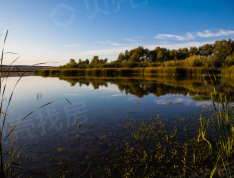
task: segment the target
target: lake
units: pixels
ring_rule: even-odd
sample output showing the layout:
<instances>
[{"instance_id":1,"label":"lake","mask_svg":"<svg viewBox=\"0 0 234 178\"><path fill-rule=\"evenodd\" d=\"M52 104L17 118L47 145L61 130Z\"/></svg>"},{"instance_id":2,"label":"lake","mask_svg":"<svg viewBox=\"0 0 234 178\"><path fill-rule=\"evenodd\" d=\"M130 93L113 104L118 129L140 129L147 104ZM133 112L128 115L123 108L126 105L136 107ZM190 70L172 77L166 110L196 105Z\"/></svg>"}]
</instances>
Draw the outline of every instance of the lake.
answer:
<instances>
[{"instance_id":1,"label":"lake","mask_svg":"<svg viewBox=\"0 0 234 178\"><path fill-rule=\"evenodd\" d=\"M176 170L175 166L181 164L181 154L174 154L173 150L183 153L183 144L185 140L192 140L198 133L198 120L201 114L209 114L213 104L210 94L215 91L211 86L216 86L216 91L226 94L229 101L233 101L234 84L228 79L220 79L214 84L208 81L208 85L201 77L178 77L154 76L142 77L138 76L126 77L102 77L36 76L23 76L16 87L8 111L7 122L11 127L34 110L54 100L54 102L37 110L22 121L16 128L14 132L16 145L21 145L21 157L26 164L24 172L29 176L76 177L126 177L158 175L167 178L170 174L179 175L184 171L181 167ZM12 90L19 77L8 77L6 92L3 99L3 110L5 110ZM6 123L4 136L10 131ZM7 139L6 144L9 150L11 140ZM161 147L169 148L169 151L161 150ZM207 135L212 138L212 131ZM165 155L160 159L158 155ZM205 163L200 162L200 166Z\"/></svg>"}]
</instances>

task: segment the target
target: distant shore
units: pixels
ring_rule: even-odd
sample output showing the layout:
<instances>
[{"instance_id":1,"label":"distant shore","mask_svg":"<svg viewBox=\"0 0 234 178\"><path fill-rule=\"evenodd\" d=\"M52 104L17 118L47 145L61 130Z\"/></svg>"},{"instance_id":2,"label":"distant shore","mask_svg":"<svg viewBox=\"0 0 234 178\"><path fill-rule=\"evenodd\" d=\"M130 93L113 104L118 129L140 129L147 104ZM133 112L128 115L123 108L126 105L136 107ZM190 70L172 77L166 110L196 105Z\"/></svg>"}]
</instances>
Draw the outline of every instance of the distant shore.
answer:
<instances>
[{"instance_id":1,"label":"distant shore","mask_svg":"<svg viewBox=\"0 0 234 178\"><path fill-rule=\"evenodd\" d=\"M20 65L16 65L12 67L11 65L2 65L1 73L2 71L6 72L4 71L9 71L11 68L11 72L32 72L36 70L49 69L56 69L59 67L47 66L36 66Z\"/></svg>"}]
</instances>

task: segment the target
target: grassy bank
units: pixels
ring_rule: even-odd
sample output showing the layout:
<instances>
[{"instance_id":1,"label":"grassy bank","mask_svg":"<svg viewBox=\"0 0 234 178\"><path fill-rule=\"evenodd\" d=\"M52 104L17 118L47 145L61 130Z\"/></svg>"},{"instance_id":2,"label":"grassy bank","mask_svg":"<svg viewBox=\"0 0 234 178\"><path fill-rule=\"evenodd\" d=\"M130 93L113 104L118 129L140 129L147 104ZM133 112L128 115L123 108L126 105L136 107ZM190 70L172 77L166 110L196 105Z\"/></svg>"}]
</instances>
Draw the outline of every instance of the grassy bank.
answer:
<instances>
[{"instance_id":1,"label":"grassy bank","mask_svg":"<svg viewBox=\"0 0 234 178\"><path fill-rule=\"evenodd\" d=\"M215 73L224 75L228 77L233 77L234 75L234 66L226 68L220 69L219 68L211 69L213 67L156 67L134 68L101 68L79 69L48 69L36 70L35 69L34 74L39 75L46 75L44 76L53 75L74 76L125 76L129 76L136 75L140 76L153 75L160 75L175 76L179 75L190 76L200 76L204 74L208 74L208 72L211 74Z\"/></svg>"},{"instance_id":2,"label":"grassy bank","mask_svg":"<svg viewBox=\"0 0 234 178\"><path fill-rule=\"evenodd\" d=\"M177 75L198 76L199 76L205 73L208 68L202 67L147 67L145 68L101 68L81 69L49 69L35 70L34 73L40 75L65 75L86 76L120 76L139 75L165 75L172 76ZM230 68L225 69L226 73L231 76L233 76L234 74L234 67Z\"/></svg>"}]
</instances>

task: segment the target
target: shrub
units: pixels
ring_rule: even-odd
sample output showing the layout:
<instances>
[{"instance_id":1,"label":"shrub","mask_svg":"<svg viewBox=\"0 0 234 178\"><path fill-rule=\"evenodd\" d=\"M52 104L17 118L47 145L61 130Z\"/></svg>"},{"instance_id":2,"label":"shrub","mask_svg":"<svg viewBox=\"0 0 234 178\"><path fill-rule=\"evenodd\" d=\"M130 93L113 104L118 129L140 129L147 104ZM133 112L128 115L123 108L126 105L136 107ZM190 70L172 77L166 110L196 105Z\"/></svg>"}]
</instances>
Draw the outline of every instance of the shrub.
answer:
<instances>
[{"instance_id":1,"label":"shrub","mask_svg":"<svg viewBox=\"0 0 234 178\"><path fill-rule=\"evenodd\" d=\"M205 57L197 56L194 56L190 57L185 60L185 64L183 64L187 67L197 67L204 66L205 63L207 58Z\"/></svg>"},{"instance_id":2,"label":"shrub","mask_svg":"<svg viewBox=\"0 0 234 178\"><path fill-rule=\"evenodd\" d=\"M221 67L223 65L223 61L219 59L216 57L211 57L213 58L212 63L213 66L217 67Z\"/></svg>"},{"instance_id":3,"label":"shrub","mask_svg":"<svg viewBox=\"0 0 234 178\"><path fill-rule=\"evenodd\" d=\"M175 65L175 61L171 60L173 61L164 62L165 66L168 67L174 67Z\"/></svg>"},{"instance_id":4,"label":"shrub","mask_svg":"<svg viewBox=\"0 0 234 178\"><path fill-rule=\"evenodd\" d=\"M234 65L234 54L230 55L226 58L226 59L224 63L224 67L229 67L233 65Z\"/></svg>"},{"instance_id":5,"label":"shrub","mask_svg":"<svg viewBox=\"0 0 234 178\"><path fill-rule=\"evenodd\" d=\"M132 68L133 67L133 63L130 61L125 61L121 63L122 67L127 68Z\"/></svg>"}]
</instances>

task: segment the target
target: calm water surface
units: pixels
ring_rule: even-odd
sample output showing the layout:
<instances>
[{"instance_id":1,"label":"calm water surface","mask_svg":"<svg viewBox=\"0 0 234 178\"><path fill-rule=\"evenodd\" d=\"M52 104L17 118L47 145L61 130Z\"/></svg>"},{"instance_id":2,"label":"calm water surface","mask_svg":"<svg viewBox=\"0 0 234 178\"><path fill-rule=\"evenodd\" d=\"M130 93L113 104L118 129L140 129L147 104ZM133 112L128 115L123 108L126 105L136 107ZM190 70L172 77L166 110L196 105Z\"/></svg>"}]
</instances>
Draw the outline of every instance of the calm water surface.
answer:
<instances>
[{"instance_id":1,"label":"calm water surface","mask_svg":"<svg viewBox=\"0 0 234 178\"><path fill-rule=\"evenodd\" d=\"M126 119L134 118L140 121L151 118L154 115L173 121L177 117L185 117L189 114L193 113L193 117L199 118L201 108L208 110L212 105L211 99L203 101L196 101L190 97L194 95L208 95L213 90L208 88L201 79L181 79L160 77L156 79L145 79L137 77L127 78L104 78L98 77L94 78L62 77L52 77L28 76L22 78L15 90L9 107L7 121L9 125L13 125L32 111L49 102L56 101L36 111L19 124L15 131L16 140L17 144L22 145L22 156L29 156L26 172L32 171L36 172L41 170L40 175L54 175L55 170L70 170L75 163L84 159L92 159L112 154L116 149L116 145L109 146L104 144L103 148L97 149L101 144L105 142L110 132L116 139L115 144L122 144L116 140L124 140L123 128L126 124ZM4 108L5 110L11 92L18 77L10 77L7 82L6 93L4 99ZM231 96L233 91L232 85L224 83L220 90L225 91ZM5 134L10 130L5 125ZM61 154L57 149L62 149ZM74 172L70 175L75 177ZM79 121L81 124L80 128L78 125ZM9 146L10 142L5 142Z\"/></svg>"}]
</instances>

